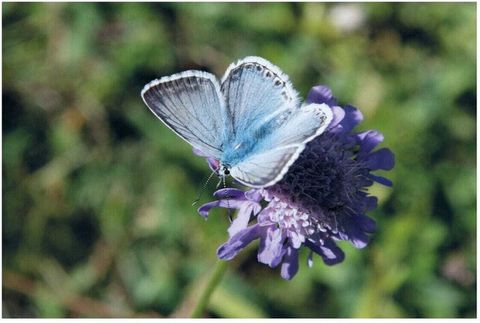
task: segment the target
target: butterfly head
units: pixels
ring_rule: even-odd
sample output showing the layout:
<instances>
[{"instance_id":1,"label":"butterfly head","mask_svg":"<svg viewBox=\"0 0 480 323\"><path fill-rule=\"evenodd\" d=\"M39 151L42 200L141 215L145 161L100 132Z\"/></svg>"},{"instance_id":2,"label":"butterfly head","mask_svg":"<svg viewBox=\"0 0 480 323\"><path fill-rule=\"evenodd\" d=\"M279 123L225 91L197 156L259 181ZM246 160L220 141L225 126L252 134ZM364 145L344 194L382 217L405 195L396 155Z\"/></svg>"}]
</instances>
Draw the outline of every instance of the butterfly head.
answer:
<instances>
[{"instance_id":1,"label":"butterfly head","mask_svg":"<svg viewBox=\"0 0 480 323\"><path fill-rule=\"evenodd\" d=\"M220 166L218 170L218 174L222 177L229 176L230 174L230 165L226 164L220 164Z\"/></svg>"}]
</instances>

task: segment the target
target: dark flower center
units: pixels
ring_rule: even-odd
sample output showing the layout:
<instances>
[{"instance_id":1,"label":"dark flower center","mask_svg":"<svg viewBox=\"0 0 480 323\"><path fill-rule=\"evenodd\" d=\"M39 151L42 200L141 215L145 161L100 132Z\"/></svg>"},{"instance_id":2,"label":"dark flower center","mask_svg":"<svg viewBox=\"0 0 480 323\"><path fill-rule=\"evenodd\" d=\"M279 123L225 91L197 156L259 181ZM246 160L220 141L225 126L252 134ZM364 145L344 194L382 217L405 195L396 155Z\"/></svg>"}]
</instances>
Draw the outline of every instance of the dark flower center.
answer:
<instances>
[{"instance_id":1,"label":"dark flower center","mask_svg":"<svg viewBox=\"0 0 480 323\"><path fill-rule=\"evenodd\" d=\"M372 181L365 176L369 170L360 162L356 160L353 150L357 148L354 144L348 142L342 137L333 133L325 133L309 143L298 159L291 167L288 172L280 182L267 189L270 193L293 206L315 217L320 223L325 224L332 228L337 228L338 222L338 216L345 216L361 214L363 210L361 201L364 187L371 185Z\"/></svg>"}]
</instances>

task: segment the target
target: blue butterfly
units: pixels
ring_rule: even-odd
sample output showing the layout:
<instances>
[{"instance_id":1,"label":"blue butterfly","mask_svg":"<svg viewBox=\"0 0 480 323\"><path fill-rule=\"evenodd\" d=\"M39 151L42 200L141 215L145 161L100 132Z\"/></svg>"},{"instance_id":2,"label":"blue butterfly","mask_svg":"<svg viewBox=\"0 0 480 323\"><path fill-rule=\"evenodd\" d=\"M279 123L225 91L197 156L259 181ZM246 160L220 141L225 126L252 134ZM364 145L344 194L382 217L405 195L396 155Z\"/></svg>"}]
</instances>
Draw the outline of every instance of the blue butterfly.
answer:
<instances>
[{"instance_id":1,"label":"blue butterfly","mask_svg":"<svg viewBox=\"0 0 480 323\"><path fill-rule=\"evenodd\" d=\"M236 180L245 185L253 187L268 187L280 181L305 147L306 143L323 133L333 118L331 110L326 104L310 104L301 106L297 94L287 76L277 67L263 58L250 56L230 65L219 84L215 76L207 72L191 70L158 79L147 84L141 92L142 98L151 111L168 127L191 145L219 162L218 174L224 177L231 174Z\"/></svg>"}]
</instances>

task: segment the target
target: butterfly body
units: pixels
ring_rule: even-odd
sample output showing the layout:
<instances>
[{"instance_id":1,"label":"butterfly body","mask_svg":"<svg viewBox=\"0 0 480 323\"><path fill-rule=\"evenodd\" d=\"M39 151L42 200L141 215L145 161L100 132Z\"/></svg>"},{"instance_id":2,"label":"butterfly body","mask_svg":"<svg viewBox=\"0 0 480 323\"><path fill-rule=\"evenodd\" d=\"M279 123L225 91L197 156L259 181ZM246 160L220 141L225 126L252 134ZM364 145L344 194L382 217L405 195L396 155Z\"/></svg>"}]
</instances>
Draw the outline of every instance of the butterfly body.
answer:
<instances>
[{"instance_id":1,"label":"butterfly body","mask_svg":"<svg viewBox=\"0 0 480 323\"><path fill-rule=\"evenodd\" d=\"M333 118L329 106L314 104L300 106L296 93L288 79L276 66L259 57L248 57L230 66L219 84L216 78L211 74L199 71L188 71L155 80L146 85L142 92L142 98L153 113L172 130L191 145L219 162L218 175L231 175L241 183L254 187L263 187L272 185L282 178L290 166L298 157L306 143L322 133Z\"/></svg>"},{"instance_id":2,"label":"butterfly body","mask_svg":"<svg viewBox=\"0 0 480 323\"><path fill-rule=\"evenodd\" d=\"M259 126L254 125L250 128L241 132L237 132L235 136L227 139L223 145L224 149L220 158L220 162L223 164L233 166L238 164L250 156L264 149L269 143L268 137L275 129L267 125Z\"/></svg>"}]
</instances>

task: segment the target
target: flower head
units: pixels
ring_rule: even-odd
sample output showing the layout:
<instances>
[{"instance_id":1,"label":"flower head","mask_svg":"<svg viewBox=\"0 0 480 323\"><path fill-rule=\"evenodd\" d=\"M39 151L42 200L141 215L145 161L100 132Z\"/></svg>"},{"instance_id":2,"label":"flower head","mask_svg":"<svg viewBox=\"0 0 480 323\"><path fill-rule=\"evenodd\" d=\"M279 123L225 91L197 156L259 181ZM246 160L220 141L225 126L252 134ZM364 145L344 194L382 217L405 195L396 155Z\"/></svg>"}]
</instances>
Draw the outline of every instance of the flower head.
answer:
<instances>
[{"instance_id":1,"label":"flower head","mask_svg":"<svg viewBox=\"0 0 480 323\"><path fill-rule=\"evenodd\" d=\"M369 195L366 189L375 182L389 186L393 183L387 179L370 173L376 170L391 170L394 165L394 155L388 148L374 149L384 138L380 132L373 130L357 133L352 132L353 128L362 121L363 117L359 110L349 105L340 107L327 86L315 86L310 92L307 98L307 103L326 103L332 110L334 118L324 133L309 143L281 181L272 186L260 189L251 189L245 192L239 189L229 188L218 190L214 195L218 200L206 204L199 208L199 213L205 218L212 207L221 207L239 210L228 231L231 238L217 250L218 257L224 260L230 260L252 241L259 239L258 261L273 268L281 264L281 276L286 279L291 279L298 271L298 251L303 245L311 250L307 260L311 267L313 252L319 255L328 266L344 261L344 252L336 245L335 240L348 240L357 248L364 248L368 243L368 235L376 230L375 221L366 216L366 212L373 210L377 205L377 198ZM210 166L215 168L215 161L208 159ZM266 201L266 206L262 206L261 201Z\"/></svg>"}]
</instances>

